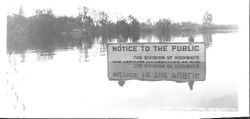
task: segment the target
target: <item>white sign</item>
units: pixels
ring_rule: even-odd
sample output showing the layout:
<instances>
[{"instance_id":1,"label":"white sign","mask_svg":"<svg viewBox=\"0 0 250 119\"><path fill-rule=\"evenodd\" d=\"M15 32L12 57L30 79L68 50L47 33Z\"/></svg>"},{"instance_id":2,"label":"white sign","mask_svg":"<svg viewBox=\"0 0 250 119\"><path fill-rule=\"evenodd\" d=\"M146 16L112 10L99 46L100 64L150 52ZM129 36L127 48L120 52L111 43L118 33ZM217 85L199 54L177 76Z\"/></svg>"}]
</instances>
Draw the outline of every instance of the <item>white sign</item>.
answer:
<instances>
[{"instance_id":1,"label":"white sign","mask_svg":"<svg viewBox=\"0 0 250 119\"><path fill-rule=\"evenodd\" d=\"M109 43L107 49L108 47L108 62L117 63L194 63L205 62L205 45L202 41L202 43L135 43Z\"/></svg>"}]
</instances>

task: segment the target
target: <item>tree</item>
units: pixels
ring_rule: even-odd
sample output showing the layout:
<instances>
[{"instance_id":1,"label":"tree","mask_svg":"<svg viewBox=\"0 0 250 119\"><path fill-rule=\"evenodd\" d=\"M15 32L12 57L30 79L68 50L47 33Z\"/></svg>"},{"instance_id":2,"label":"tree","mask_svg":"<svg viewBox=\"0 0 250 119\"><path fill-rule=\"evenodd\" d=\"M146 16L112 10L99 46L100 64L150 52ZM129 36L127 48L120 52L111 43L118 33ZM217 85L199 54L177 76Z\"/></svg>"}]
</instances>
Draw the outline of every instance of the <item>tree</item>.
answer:
<instances>
[{"instance_id":1,"label":"tree","mask_svg":"<svg viewBox=\"0 0 250 119\"><path fill-rule=\"evenodd\" d=\"M99 12L99 20L98 21L101 26L103 26L107 24L108 23L108 19L109 17L107 13L103 12Z\"/></svg>"},{"instance_id":2,"label":"tree","mask_svg":"<svg viewBox=\"0 0 250 119\"><path fill-rule=\"evenodd\" d=\"M160 19L155 25L156 29L155 27L157 34L165 35L170 33L170 29L171 21L168 19Z\"/></svg>"},{"instance_id":3,"label":"tree","mask_svg":"<svg viewBox=\"0 0 250 119\"><path fill-rule=\"evenodd\" d=\"M78 10L78 16L80 20L81 21L82 21L87 17L89 12L89 8L88 8L85 6L81 7L79 7Z\"/></svg>"},{"instance_id":4,"label":"tree","mask_svg":"<svg viewBox=\"0 0 250 119\"><path fill-rule=\"evenodd\" d=\"M27 18L22 14L24 14L23 7L24 6L20 6L18 14L14 14L10 16L10 14L7 18L7 36L8 40L19 40L24 38L24 37L27 33L27 28L29 25Z\"/></svg>"},{"instance_id":5,"label":"tree","mask_svg":"<svg viewBox=\"0 0 250 119\"><path fill-rule=\"evenodd\" d=\"M116 23L117 28L116 26L117 33L118 35L122 35L124 39L128 39L129 33L129 26L126 19L124 18L120 18Z\"/></svg>"},{"instance_id":6,"label":"tree","mask_svg":"<svg viewBox=\"0 0 250 119\"><path fill-rule=\"evenodd\" d=\"M128 20L130 28L129 31L130 29L130 34L133 33L138 33L140 29L139 21L134 17L134 16L130 15L128 16Z\"/></svg>"},{"instance_id":7,"label":"tree","mask_svg":"<svg viewBox=\"0 0 250 119\"><path fill-rule=\"evenodd\" d=\"M212 14L211 14L208 12L206 12L203 16L203 20L202 18L203 24L212 24L212 20L213 20Z\"/></svg>"},{"instance_id":8,"label":"tree","mask_svg":"<svg viewBox=\"0 0 250 119\"><path fill-rule=\"evenodd\" d=\"M81 31L82 30L86 32L84 33L91 34L94 32L94 21L89 14L89 8L88 8L84 6L83 7L79 7L78 10L78 18L77 23L80 27Z\"/></svg>"},{"instance_id":9,"label":"tree","mask_svg":"<svg viewBox=\"0 0 250 119\"><path fill-rule=\"evenodd\" d=\"M139 22L134 16L130 15L128 17L129 27L129 31L128 31L130 36L131 36L133 41L137 41L139 39L140 31L140 23Z\"/></svg>"},{"instance_id":10,"label":"tree","mask_svg":"<svg viewBox=\"0 0 250 119\"><path fill-rule=\"evenodd\" d=\"M18 14L19 16L23 16L24 14L23 7L22 5L19 9L19 13Z\"/></svg>"}]
</instances>

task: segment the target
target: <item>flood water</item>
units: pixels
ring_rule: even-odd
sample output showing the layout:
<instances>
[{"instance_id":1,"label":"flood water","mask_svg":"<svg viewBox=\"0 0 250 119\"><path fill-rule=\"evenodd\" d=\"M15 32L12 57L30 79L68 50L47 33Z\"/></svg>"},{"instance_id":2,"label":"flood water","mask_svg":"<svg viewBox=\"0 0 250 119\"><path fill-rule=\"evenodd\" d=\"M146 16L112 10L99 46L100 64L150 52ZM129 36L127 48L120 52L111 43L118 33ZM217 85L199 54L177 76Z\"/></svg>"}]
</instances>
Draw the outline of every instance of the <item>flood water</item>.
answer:
<instances>
[{"instance_id":1,"label":"flood water","mask_svg":"<svg viewBox=\"0 0 250 119\"><path fill-rule=\"evenodd\" d=\"M4 96L9 100L5 103L9 106L9 110L17 110L21 111L25 114L37 115L50 114L86 114L91 112L106 111L131 111L135 110L139 111L148 110L183 110L202 111L207 110L218 111L237 111L238 107L238 91L238 77L240 74L229 67L241 68L235 63L231 63L234 61L239 61L238 57L232 57L232 53L236 54L240 52L240 45L235 45L235 41L239 35L236 31L231 33L201 34L195 36L193 42L205 42L206 48L206 61L204 66L197 70L203 75L199 81L193 81L192 83L167 80L146 81L138 80L128 80L121 87L118 81L110 80L108 76L107 49L105 44L120 42L117 38L109 39L104 39L101 37L89 39L85 38L76 40L72 40L63 45L57 44L46 45L43 49L31 47L17 51L18 48L13 50L10 49L8 53L9 63L8 75L5 76L6 80L1 84L5 92ZM140 37L137 42L189 42L188 37L182 36L174 36L166 41L161 41L158 37L150 36ZM133 42L129 40L126 42Z\"/></svg>"}]
</instances>

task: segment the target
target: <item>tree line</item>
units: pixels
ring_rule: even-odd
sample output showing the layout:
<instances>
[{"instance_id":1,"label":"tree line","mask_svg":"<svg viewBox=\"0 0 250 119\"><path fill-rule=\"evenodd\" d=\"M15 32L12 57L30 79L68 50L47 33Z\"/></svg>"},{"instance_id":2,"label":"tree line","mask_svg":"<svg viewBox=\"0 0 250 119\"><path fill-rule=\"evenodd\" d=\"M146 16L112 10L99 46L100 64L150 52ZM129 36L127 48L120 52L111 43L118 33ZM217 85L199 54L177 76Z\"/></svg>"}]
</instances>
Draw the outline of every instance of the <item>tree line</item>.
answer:
<instances>
[{"instance_id":1,"label":"tree line","mask_svg":"<svg viewBox=\"0 0 250 119\"><path fill-rule=\"evenodd\" d=\"M149 18L144 22L140 22L135 16L131 15L127 17L122 17L117 19L117 21L111 21L108 14L102 11L91 10L84 6L78 8L78 14L76 17L62 16L56 16L51 9L39 9L35 10L35 15L28 17L24 16L24 12L21 6L17 14L12 14L7 16L7 44L9 41L12 45L12 47L17 47L12 44L32 46L44 44L44 46L51 45L57 45L59 41L61 43L67 42L67 40L71 38L71 33L73 29L79 29L84 32L86 36L91 37L96 37L100 36L104 38L116 38L120 36L125 39L131 39L135 42L139 39L140 35L145 34L153 34L160 37L164 36L167 40L171 35L181 34L189 32L194 33L198 33L203 31L212 30L222 29L235 28L235 26L217 25L212 24L212 15L206 12L203 18L203 24L198 24L190 22L186 22L176 23L169 19L161 19L156 22L152 22Z\"/></svg>"}]
</instances>

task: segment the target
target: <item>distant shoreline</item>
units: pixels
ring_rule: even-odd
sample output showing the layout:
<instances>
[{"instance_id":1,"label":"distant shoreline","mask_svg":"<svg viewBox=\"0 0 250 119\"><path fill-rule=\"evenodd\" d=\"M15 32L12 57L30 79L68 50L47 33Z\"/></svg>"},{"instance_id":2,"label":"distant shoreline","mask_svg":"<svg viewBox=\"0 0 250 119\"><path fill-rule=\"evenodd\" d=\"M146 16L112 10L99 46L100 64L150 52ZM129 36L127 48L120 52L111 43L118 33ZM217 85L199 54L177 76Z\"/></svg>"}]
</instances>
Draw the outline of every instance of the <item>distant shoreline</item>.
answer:
<instances>
[{"instance_id":1,"label":"distant shoreline","mask_svg":"<svg viewBox=\"0 0 250 119\"><path fill-rule=\"evenodd\" d=\"M36 14L34 16L26 17L24 15L22 8L20 8L19 13L10 15L7 16L7 46L8 52L17 50L22 51L26 49L35 49L52 50L56 47L60 46L64 46L71 43L72 40L79 41L74 45L81 45L82 39L89 44L93 44L93 38L98 37L102 37L104 44L109 39L117 39L121 42L125 42L129 40L136 42L145 35L156 35L160 42L162 42L170 40L170 37L180 36L185 37L189 37L191 38L198 34L204 34L205 39L211 39L211 33L218 33L237 32L239 26L235 25L218 25L212 23L212 16L210 13L206 12L203 17L203 24L199 24L190 22L182 22L178 23L174 22L169 19L159 19L159 21L152 23L150 19L145 22L141 22L137 20L137 18L130 14L127 18L123 17L119 18L116 22L111 21L107 13L103 12L98 12L96 18L89 12L87 7L83 7L79 12L79 15L76 17L60 16L55 16L51 9L39 9L35 10ZM191 39L190 42L194 42Z\"/></svg>"}]
</instances>

